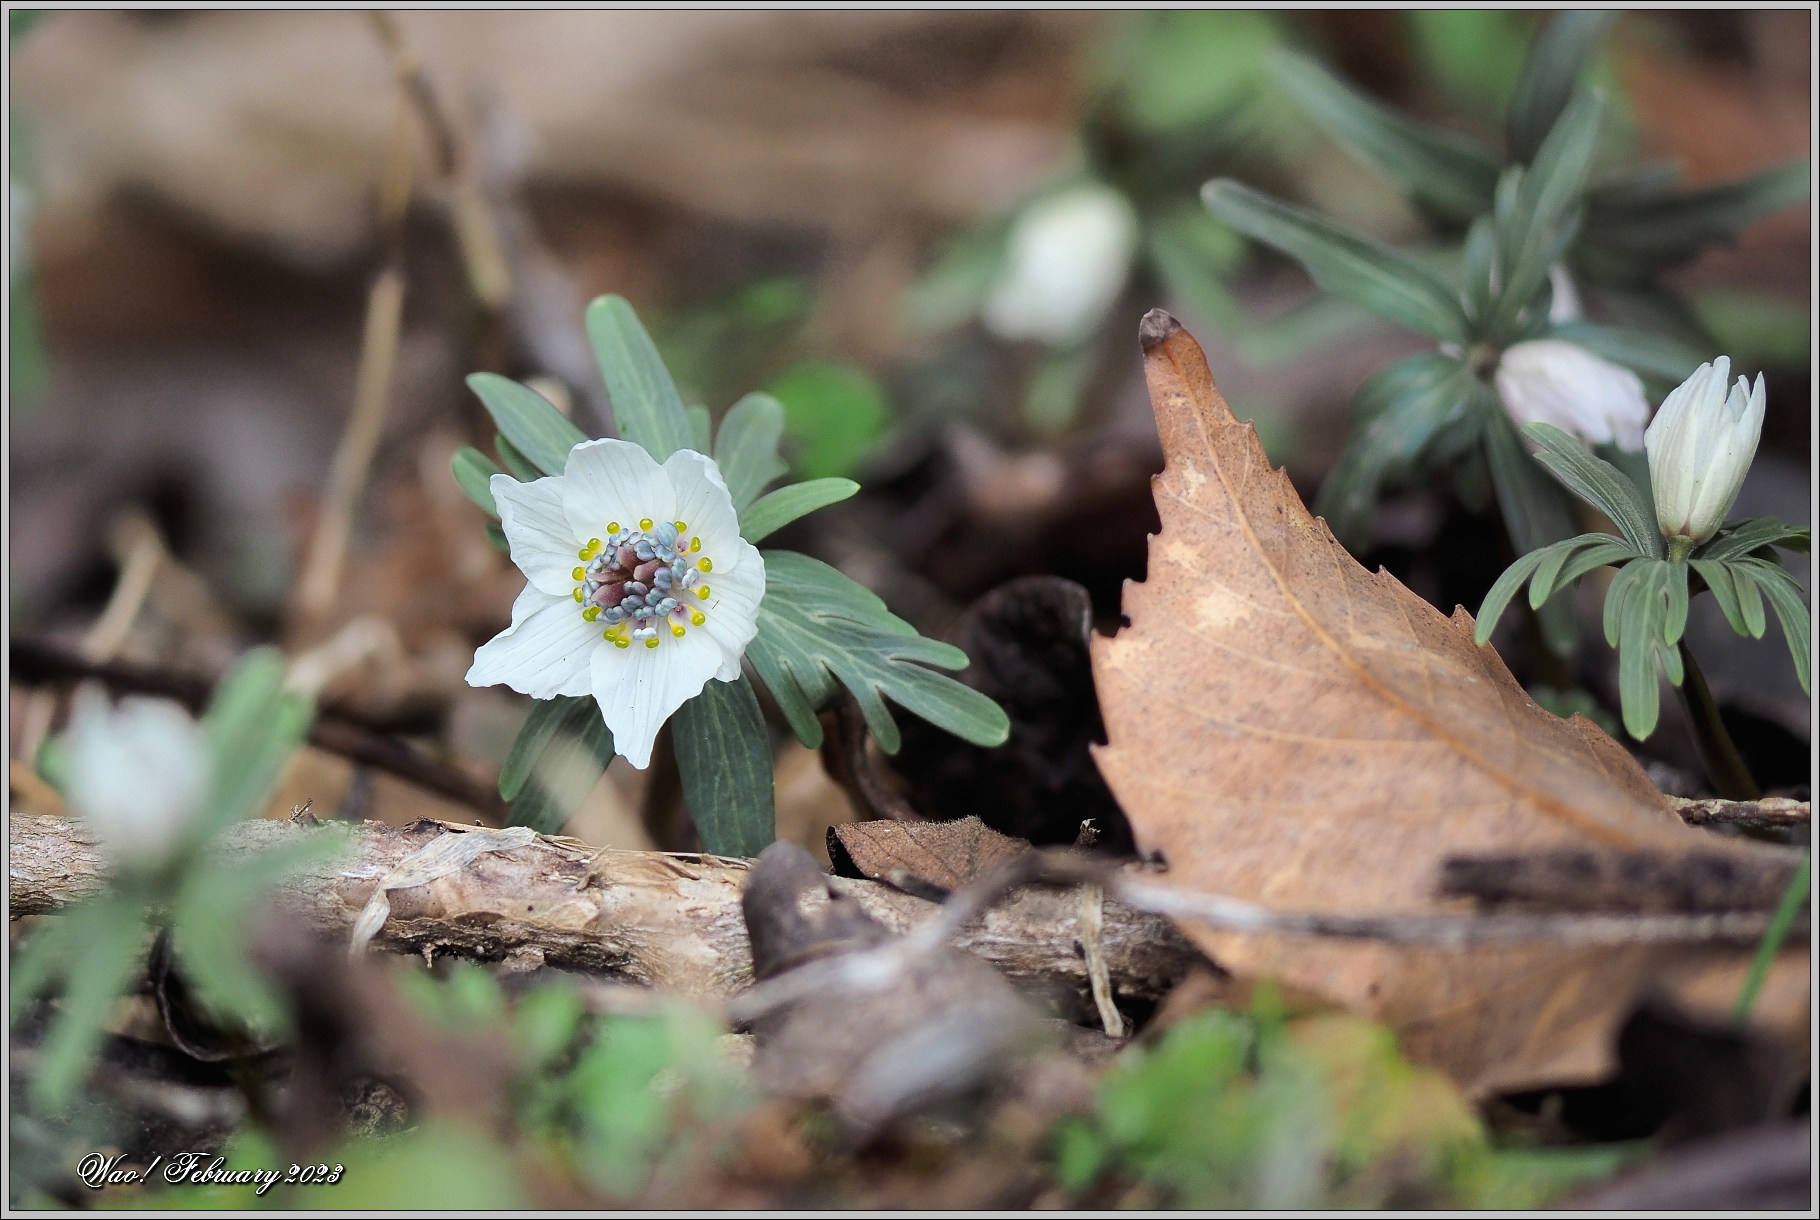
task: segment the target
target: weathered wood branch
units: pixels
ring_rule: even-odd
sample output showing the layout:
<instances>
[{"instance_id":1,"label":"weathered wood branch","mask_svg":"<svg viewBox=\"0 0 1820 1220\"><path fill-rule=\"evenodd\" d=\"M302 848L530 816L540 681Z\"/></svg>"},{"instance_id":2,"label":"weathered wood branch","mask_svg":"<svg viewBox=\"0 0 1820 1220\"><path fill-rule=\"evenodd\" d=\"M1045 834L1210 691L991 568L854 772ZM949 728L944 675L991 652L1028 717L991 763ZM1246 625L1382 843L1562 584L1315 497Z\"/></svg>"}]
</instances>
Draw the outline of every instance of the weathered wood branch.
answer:
<instances>
[{"instance_id":1,"label":"weathered wood branch","mask_svg":"<svg viewBox=\"0 0 1820 1220\"><path fill-rule=\"evenodd\" d=\"M390 890L391 913L372 943L389 950L553 965L611 979L661 987L704 999L724 997L751 984L750 951L739 901L745 864L718 858L594 849L571 839L540 838L524 846L481 854L456 871L419 885ZM253 821L231 831L228 850L251 853L307 835L343 835L348 844L337 860L301 874L277 893L280 904L318 934L345 942L380 879L440 835L472 828L426 821L406 827ZM1074 890L1027 887L967 923L951 942L1021 980L1058 982L1087 993L1089 972L1077 940L1081 904ZM55 911L98 891L107 882L108 864L84 828L66 819L14 813L10 823L11 916ZM1166 920L1107 901L1099 935L1114 991L1128 996L1159 997L1201 957ZM892 929L905 932L936 914L938 905L871 881L832 878L831 883Z\"/></svg>"}]
</instances>

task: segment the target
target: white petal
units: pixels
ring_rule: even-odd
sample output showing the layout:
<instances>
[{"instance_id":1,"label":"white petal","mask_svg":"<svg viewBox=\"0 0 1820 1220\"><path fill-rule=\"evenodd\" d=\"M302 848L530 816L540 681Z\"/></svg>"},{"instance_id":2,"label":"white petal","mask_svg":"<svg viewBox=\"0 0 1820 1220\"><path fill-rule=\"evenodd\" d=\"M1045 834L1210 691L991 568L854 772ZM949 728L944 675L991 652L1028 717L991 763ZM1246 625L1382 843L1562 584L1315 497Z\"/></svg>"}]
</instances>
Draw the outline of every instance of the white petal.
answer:
<instances>
[{"instance_id":1,"label":"white petal","mask_svg":"<svg viewBox=\"0 0 1820 1220\"><path fill-rule=\"evenodd\" d=\"M571 450L562 480L564 507L570 525L583 542L592 537L602 537L611 522L634 528L641 519L665 520L674 518L674 494L667 474L640 445L616 439L602 439L580 443Z\"/></svg>"},{"instance_id":2,"label":"white petal","mask_svg":"<svg viewBox=\"0 0 1820 1220\"><path fill-rule=\"evenodd\" d=\"M563 509L562 479L550 476L524 483L504 474L495 474L488 483L500 513L500 524L509 544L511 557L533 586L548 595L568 595L575 584L571 577L580 544L587 536L577 540Z\"/></svg>"},{"instance_id":3,"label":"white petal","mask_svg":"<svg viewBox=\"0 0 1820 1220\"><path fill-rule=\"evenodd\" d=\"M538 699L589 694L590 688L589 658L602 647L612 650L602 639L602 629L582 618L581 609L570 596L552 597L529 585L514 603L511 626L478 649L465 681L474 686L502 684Z\"/></svg>"},{"instance_id":4,"label":"white petal","mask_svg":"<svg viewBox=\"0 0 1820 1220\"><path fill-rule=\"evenodd\" d=\"M1537 340L1514 345L1502 356L1494 381L1507 411L1518 425L1544 421L1593 444L1614 440L1629 448L1641 447L1649 408L1637 375L1572 343L1560 340Z\"/></svg>"},{"instance_id":5,"label":"white petal","mask_svg":"<svg viewBox=\"0 0 1820 1220\"><path fill-rule=\"evenodd\" d=\"M741 659L756 633L758 608L765 591L765 572L762 558L753 546L738 538L737 545L750 552L734 570L723 574L718 562L708 584L710 595L707 599L692 599L690 604L704 614L706 621L700 628L690 628L691 636L697 631L705 632L720 649L722 661L716 675L719 680L730 681L738 677Z\"/></svg>"},{"instance_id":6,"label":"white petal","mask_svg":"<svg viewBox=\"0 0 1820 1220\"><path fill-rule=\"evenodd\" d=\"M716 464L702 453L687 449L674 452L663 465L675 491L675 519L686 522L690 532L703 540L703 554L713 558L715 578L745 562L744 552L731 544L739 539L738 520L723 478Z\"/></svg>"},{"instance_id":7,"label":"white petal","mask_svg":"<svg viewBox=\"0 0 1820 1220\"><path fill-rule=\"evenodd\" d=\"M664 639L657 648L648 648L636 641L625 650L609 645L594 655L591 668L592 689L605 723L614 736L615 750L639 770L648 766L654 742L661 725L686 701L696 695L715 674L722 658L713 640L691 631L686 637Z\"/></svg>"}]
</instances>

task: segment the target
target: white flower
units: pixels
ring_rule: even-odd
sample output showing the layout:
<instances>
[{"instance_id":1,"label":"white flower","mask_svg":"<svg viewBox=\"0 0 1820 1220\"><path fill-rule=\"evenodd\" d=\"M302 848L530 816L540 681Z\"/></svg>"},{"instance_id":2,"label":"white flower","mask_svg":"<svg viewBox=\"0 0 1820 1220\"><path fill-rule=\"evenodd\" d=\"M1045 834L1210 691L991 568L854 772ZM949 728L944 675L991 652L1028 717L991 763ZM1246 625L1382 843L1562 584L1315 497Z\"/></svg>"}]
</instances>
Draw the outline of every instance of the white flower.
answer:
<instances>
[{"instance_id":1,"label":"white flower","mask_svg":"<svg viewBox=\"0 0 1820 1220\"><path fill-rule=\"evenodd\" d=\"M576 444L562 474L525 483L497 474L490 481L512 557L529 582L513 606L511 626L479 649L465 679L475 687L503 683L534 698L593 695L619 752L638 768L646 767L662 723L710 680L736 681L745 649L755 635L766 573L759 552L739 535L737 516L717 465L699 452L679 449L660 466L640 445L608 438Z\"/></svg>"},{"instance_id":2,"label":"white flower","mask_svg":"<svg viewBox=\"0 0 1820 1220\"><path fill-rule=\"evenodd\" d=\"M1095 182L1064 189L1031 205L1016 220L1009 235L1004 270L982 306L982 320L988 329L1005 340L1035 339L1052 346L1069 346L1085 338L1123 288L1137 244L1139 223L1133 210L1121 192Z\"/></svg>"},{"instance_id":3,"label":"white flower","mask_svg":"<svg viewBox=\"0 0 1820 1220\"><path fill-rule=\"evenodd\" d=\"M1549 277L1553 291L1549 311L1549 321L1556 324L1580 320L1583 315L1579 297L1570 275L1564 264L1558 263L1550 268Z\"/></svg>"},{"instance_id":4,"label":"white flower","mask_svg":"<svg viewBox=\"0 0 1820 1220\"><path fill-rule=\"evenodd\" d=\"M66 739L67 795L71 805L101 842L105 852L119 864L155 868L167 860L202 814L214 766L204 730L182 709L167 701L128 697L115 709L97 687L85 687L77 692Z\"/></svg>"},{"instance_id":5,"label":"white flower","mask_svg":"<svg viewBox=\"0 0 1820 1220\"><path fill-rule=\"evenodd\" d=\"M1495 374L1495 384L1506 411L1519 427L1536 422L1547 422L1591 444L1615 441L1623 449L1636 450L1643 447L1643 430L1650 413L1640 380L1633 372L1601 358L1574 343L1554 338L1517 343L1503 353Z\"/></svg>"},{"instance_id":6,"label":"white flower","mask_svg":"<svg viewBox=\"0 0 1820 1220\"><path fill-rule=\"evenodd\" d=\"M1723 356L1701 367L1666 397L1645 435L1658 523L1665 537L1689 539L1694 546L1707 540L1720 528L1742 485L1759 441L1765 406L1764 384L1760 373L1753 386L1741 375L1727 394L1730 358Z\"/></svg>"}]
</instances>

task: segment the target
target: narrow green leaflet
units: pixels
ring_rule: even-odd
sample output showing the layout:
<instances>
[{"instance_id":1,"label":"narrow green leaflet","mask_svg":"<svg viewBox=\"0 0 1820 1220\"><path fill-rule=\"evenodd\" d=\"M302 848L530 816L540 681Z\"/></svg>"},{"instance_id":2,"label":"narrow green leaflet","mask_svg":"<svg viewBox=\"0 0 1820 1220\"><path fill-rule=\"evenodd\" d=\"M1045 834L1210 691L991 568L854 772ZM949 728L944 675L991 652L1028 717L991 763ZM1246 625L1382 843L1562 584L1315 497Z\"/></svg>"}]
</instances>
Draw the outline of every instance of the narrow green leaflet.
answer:
<instances>
[{"instance_id":1,"label":"narrow green leaflet","mask_svg":"<svg viewBox=\"0 0 1820 1220\"><path fill-rule=\"evenodd\" d=\"M1619 470L1596 455L1580 441L1553 425L1539 422L1524 427L1523 432L1542 447L1535 458L1569 489L1613 520L1626 540L1641 553L1660 558L1664 549L1653 508L1633 482Z\"/></svg>"},{"instance_id":2,"label":"narrow green leaflet","mask_svg":"<svg viewBox=\"0 0 1820 1220\"><path fill-rule=\"evenodd\" d=\"M1617 600L1620 699L1623 722L1629 734L1638 741L1650 737L1659 720L1659 690L1656 659L1663 646L1664 624L1667 614L1665 592L1668 564L1660 561L1641 561L1625 566L1613 583L1607 598ZM1608 600L1608 636L1610 613Z\"/></svg>"},{"instance_id":3,"label":"narrow green leaflet","mask_svg":"<svg viewBox=\"0 0 1820 1220\"><path fill-rule=\"evenodd\" d=\"M469 387L481 400L501 433L517 452L544 474L559 475L564 471L570 449L588 438L547 400L526 386L493 373L474 373L466 379Z\"/></svg>"},{"instance_id":4,"label":"narrow green leaflet","mask_svg":"<svg viewBox=\"0 0 1820 1220\"><path fill-rule=\"evenodd\" d=\"M1705 583L1713 595L1728 623L1737 634L1761 639L1766 627L1766 620L1760 596L1753 581L1737 579L1727 563L1696 558L1690 561L1691 568Z\"/></svg>"},{"instance_id":5,"label":"narrow green leaflet","mask_svg":"<svg viewBox=\"0 0 1820 1220\"><path fill-rule=\"evenodd\" d=\"M1530 578L1555 548L1544 548L1520 556L1496 581L1481 604L1475 620L1475 643L1482 646L1489 641L1503 612L1525 581ZM1571 546L1578 539L1556 544L1557 548Z\"/></svg>"},{"instance_id":6,"label":"narrow green leaflet","mask_svg":"<svg viewBox=\"0 0 1820 1220\"><path fill-rule=\"evenodd\" d=\"M558 834L579 808L615 754L613 738L591 696L579 696L542 701L536 706L555 705L536 729L543 739L534 751L528 742L524 752L529 761L507 757L516 794L507 798L512 802L507 824L527 826L541 834ZM508 776L502 767L502 795ZM512 755L519 754L519 742L515 740ZM520 739L531 727L529 719Z\"/></svg>"},{"instance_id":7,"label":"narrow green leaflet","mask_svg":"<svg viewBox=\"0 0 1820 1220\"><path fill-rule=\"evenodd\" d=\"M60 964L66 980L55 1021L44 1041L31 1087L34 1099L47 1109L59 1109L81 1083L105 1032L105 1027L139 962L143 935L140 906L123 896L105 895L64 913L62 919L72 924L64 944L69 951Z\"/></svg>"},{"instance_id":8,"label":"narrow green leaflet","mask_svg":"<svg viewBox=\"0 0 1820 1220\"><path fill-rule=\"evenodd\" d=\"M709 681L698 695L681 705L672 722L672 734L684 797L705 850L717 855L753 858L775 839L774 789L770 743L755 692L743 673L735 682Z\"/></svg>"},{"instance_id":9,"label":"narrow green leaflet","mask_svg":"<svg viewBox=\"0 0 1820 1220\"><path fill-rule=\"evenodd\" d=\"M561 731L577 737L582 731L589 716L598 717L598 711L591 697L560 696L549 700L534 700L529 713L513 743L502 766L498 781L498 789L503 800L512 801L519 796L547 745Z\"/></svg>"},{"instance_id":10,"label":"narrow green leaflet","mask_svg":"<svg viewBox=\"0 0 1820 1220\"><path fill-rule=\"evenodd\" d=\"M686 408L686 414L689 424L692 443L690 447L699 452L706 454L711 452L713 429L712 413L703 405L692 405Z\"/></svg>"},{"instance_id":11,"label":"narrow green leaflet","mask_svg":"<svg viewBox=\"0 0 1820 1220\"><path fill-rule=\"evenodd\" d=\"M1369 544L1372 516L1381 488L1406 475L1444 426L1465 416L1471 404L1471 373L1462 362L1438 353L1419 353L1380 370L1361 387L1355 399L1355 424L1339 461L1319 491L1313 511L1327 519L1337 538L1357 553Z\"/></svg>"},{"instance_id":12,"label":"narrow green leaflet","mask_svg":"<svg viewBox=\"0 0 1820 1220\"><path fill-rule=\"evenodd\" d=\"M284 689L285 663L276 649L262 648L250 652L223 679L203 719L214 759L214 783L201 829L208 834L255 812L277 781L280 771L307 735L314 712L312 700Z\"/></svg>"},{"instance_id":13,"label":"narrow green leaflet","mask_svg":"<svg viewBox=\"0 0 1820 1220\"><path fill-rule=\"evenodd\" d=\"M1804 693L1810 692L1810 615L1802 600L1799 586L1786 570L1776 564L1756 558L1746 558L1732 562L1732 570L1741 586L1748 581L1754 583L1768 599L1783 630L1788 648Z\"/></svg>"},{"instance_id":14,"label":"narrow green leaflet","mask_svg":"<svg viewBox=\"0 0 1820 1220\"><path fill-rule=\"evenodd\" d=\"M1550 545L1574 535L1574 519L1564 493L1537 462L1531 460L1511 421L1495 403L1485 404L1484 451L1495 494L1514 550L1521 555ZM1542 631L1551 649L1564 657L1571 652L1577 635L1571 606L1566 600L1548 601L1537 614ZM1491 395L1491 391L1481 385L1473 392Z\"/></svg>"},{"instance_id":15,"label":"narrow green leaflet","mask_svg":"<svg viewBox=\"0 0 1820 1220\"><path fill-rule=\"evenodd\" d=\"M264 1029L276 1029L283 1019L283 1008L248 956L245 932L255 911L279 885L302 870L329 861L352 846L342 826L332 825L311 831L303 839L248 856L214 861L189 873L173 908L173 937L182 971L206 1005L219 1015L248 1022Z\"/></svg>"},{"instance_id":16,"label":"narrow green leaflet","mask_svg":"<svg viewBox=\"0 0 1820 1220\"><path fill-rule=\"evenodd\" d=\"M784 475L789 468L778 453L784 430L785 414L782 404L769 394L755 392L744 396L727 411L721 422L713 451L714 458L726 483L736 512L741 513L761 494L765 486Z\"/></svg>"},{"instance_id":17,"label":"narrow green leaflet","mask_svg":"<svg viewBox=\"0 0 1820 1220\"><path fill-rule=\"evenodd\" d=\"M544 472L533 463L502 434L495 434L495 449L506 472L519 481L530 482L544 476Z\"/></svg>"},{"instance_id":18,"label":"narrow green leaflet","mask_svg":"<svg viewBox=\"0 0 1820 1220\"><path fill-rule=\"evenodd\" d=\"M489 485L489 480L495 474L502 473L497 466L478 450L470 446L464 446L457 451L452 461L452 472L457 483L470 500L496 520L500 516Z\"/></svg>"},{"instance_id":19,"label":"narrow green leaflet","mask_svg":"<svg viewBox=\"0 0 1820 1220\"><path fill-rule=\"evenodd\" d=\"M1606 359L1631 369L1641 376L1677 384L1685 380L1698 366L1713 355L1669 335L1621 326L1580 321L1557 324L1550 329L1549 337L1571 341Z\"/></svg>"},{"instance_id":20,"label":"narrow green leaflet","mask_svg":"<svg viewBox=\"0 0 1820 1220\"><path fill-rule=\"evenodd\" d=\"M1281 50L1270 57L1270 69L1280 85L1301 108L1333 138L1419 200L1451 220L1463 224L1490 210L1499 167L1491 153L1473 140L1452 132L1416 123L1362 95L1311 59Z\"/></svg>"},{"instance_id":21,"label":"narrow green leaflet","mask_svg":"<svg viewBox=\"0 0 1820 1220\"><path fill-rule=\"evenodd\" d=\"M1804 554L1809 550L1811 534L1808 528L1791 526L1777 519L1765 517L1729 523L1712 539L1696 552L1699 558L1724 561L1740 558L1769 546L1777 546Z\"/></svg>"},{"instance_id":22,"label":"narrow green leaflet","mask_svg":"<svg viewBox=\"0 0 1820 1220\"><path fill-rule=\"evenodd\" d=\"M1463 298L1469 316L1475 323L1482 323L1488 319L1496 297L1498 242L1496 222L1494 216L1484 215L1473 221L1468 231L1462 253L1462 276Z\"/></svg>"},{"instance_id":23,"label":"narrow green leaflet","mask_svg":"<svg viewBox=\"0 0 1820 1220\"><path fill-rule=\"evenodd\" d=\"M1399 252L1278 202L1231 179L1217 179L1203 187L1202 199L1216 215L1244 233L1297 259L1320 287L1389 320L1447 342L1464 343L1468 337L1467 321L1455 293L1447 285Z\"/></svg>"},{"instance_id":24,"label":"narrow green leaflet","mask_svg":"<svg viewBox=\"0 0 1820 1220\"><path fill-rule=\"evenodd\" d=\"M740 533L747 541L755 543L795 520L821 508L848 499L859 491L861 485L849 479L831 477L811 480L786 486L761 497L740 513Z\"/></svg>"},{"instance_id":25,"label":"narrow green leaflet","mask_svg":"<svg viewBox=\"0 0 1820 1220\"><path fill-rule=\"evenodd\" d=\"M1521 174L1508 216L1501 216L1499 298L1490 329L1499 338L1517 322L1518 315L1534 302L1554 263L1561 258L1574 235L1582 194L1597 142L1605 101L1597 91L1581 91L1561 115L1527 170Z\"/></svg>"},{"instance_id":26,"label":"narrow green leaflet","mask_svg":"<svg viewBox=\"0 0 1820 1220\"><path fill-rule=\"evenodd\" d=\"M629 302L617 295L606 295L592 301L585 312L586 329L608 388L616 423L622 438L641 444L660 464L677 450L694 446L689 421L678 391L655 346Z\"/></svg>"},{"instance_id":27,"label":"narrow green leaflet","mask_svg":"<svg viewBox=\"0 0 1820 1220\"><path fill-rule=\"evenodd\" d=\"M509 544L501 528L497 522L488 521L484 527L484 534L489 543L502 552L509 552Z\"/></svg>"},{"instance_id":28,"label":"narrow green leaflet","mask_svg":"<svg viewBox=\"0 0 1820 1220\"><path fill-rule=\"evenodd\" d=\"M909 624L891 614L878 597L824 563L791 551L764 552L768 587L760 606L758 633L746 654L803 745L819 747L823 734L816 713L834 700L842 684L854 695L875 738L887 753L895 753L901 740L884 698L972 743L988 747L1002 744L1010 732L1008 716L993 700L929 668L962 669L968 662L962 650L921 636Z\"/></svg>"},{"instance_id":29,"label":"narrow green leaflet","mask_svg":"<svg viewBox=\"0 0 1820 1220\"><path fill-rule=\"evenodd\" d=\"M1516 86L1506 118L1506 145L1510 159L1528 165L1567 105L1581 77L1618 13L1607 11L1565 11L1552 16L1537 34Z\"/></svg>"},{"instance_id":30,"label":"narrow green leaflet","mask_svg":"<svg viewBox=\"0 0 1820 1220\"><path fill-rule=\"evenodd\" d=\"M1741 180L1689 191L1641 190L1624 183L1590 193L1582 245L1596 252L1597 263L1611 275L1640 281L1692 258L1712 242L1730 240L1751 223L1802 203L1810 194L1810 162L1803 160L1771 168ZM1660 188L1659 180L1647 185Z\"/></svg>"}]
</instances>

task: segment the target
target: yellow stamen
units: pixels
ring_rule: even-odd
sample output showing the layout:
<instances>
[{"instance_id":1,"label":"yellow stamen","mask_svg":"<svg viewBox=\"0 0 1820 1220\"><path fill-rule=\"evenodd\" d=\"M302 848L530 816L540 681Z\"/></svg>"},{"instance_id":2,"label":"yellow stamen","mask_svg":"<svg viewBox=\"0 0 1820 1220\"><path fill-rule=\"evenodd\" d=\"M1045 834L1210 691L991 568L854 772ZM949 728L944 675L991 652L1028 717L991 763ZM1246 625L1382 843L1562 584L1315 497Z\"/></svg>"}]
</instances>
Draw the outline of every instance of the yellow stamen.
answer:
<instances>
[{"instance_id":1,"label":"yellow stamen","mask_svg":"<svg viewBox=\"0 0 1820 1220\"><path fill-rule=\"evenodd\" d=\"M589 606L584 609L583 614L584 620L591 622L598 618L600 611L599 607L595 606Z\"/></svg>"},{"instance_id":2,"label":"yellow stamen","mask_svg":"<svg viewBox=\"0 0 1820 1220\"><path fill-rule=\"evenodd\" d=\"M630 640L618 637L613 637L616 648L624 649L630 647Z\"/></svg>"},{"instance_id":3,"label":"yellow stamen","mask_svg":"<svg viewBox=\"0 0 1820 1220\"><path fill-rule=\"evenodd\" d=\"M577 588L572 591L574 599L577 603L581 603L584 599L584 594L582 588Z\"/></svg>"},{"instance_id":4,"label":"yellow stamen","mask_svg":"<svg viewBox=\"0 0 1820 1220\"><path fill-rule=\"evenodd\" d=\"M685 628L681 625L672 625L672 632L674 637L680 638L685 635Z\"/></svg>"},{"instance_id":5,"label":"yellow stamen","mask_svg":"<svg viewBox=\"0 0 1820 1220\"><path fill-rule=\"evenodd\" d=\"M655 637L650 637L645 640L645 646L650 649L658 648L659 643L658 639Z\"/></svg>"},{"instance_id":6,"label":"yellow stamen","mask_svg":"<svg viewBox=\"0 0 1820 1220\"><path fill-rule=\"evenodd\" d=\"M578 551L578 558L585 560L590 560L595 557L596 552L586 547Z\"/></svg>"},{"instance_id":7,"label":"yellow stamen","mask_svg":"<svg viewBox=\"0 0 1820 1220\"><path fill-rule=\"evenodd\" d=\"M679 533L686 532L688 528L686 522L680 521L672 522Z\"/></svg>"},{"instance_id":8,"label":"yellow stamen","mask_svg":"<svg viewBox=\"0 0 1820 1220\"><path fill-rule=\"evenodd\" d=\"M697 592L699 597L704 600L708 599L710 592L709 586L704 584L698 587Z\"/></svg>"},{"instance_id":9,"label":"yellow stamen","mask_svg":"<svg viewBox=\"0 0 1820 1220\"><path fill-rule=\"evenodd\" d=\"M620 524L615 521L609 523L608 527L609 533L615 535L619 533L621 528Z\"/></svg>"},{"instance_id":10,"label":"yellow stamen","mask_svg":"<svg viewBox=\"0 0 1820 1220\"><path fill-rule=\"evenodd\" d=\"M701 539L698 537L691 539L689 550L692 552L699 552L701 548Z\"/></svg>"},{"instance_id":11,"label":"yellow stamen","mask_svg":"<svg viewBox=\"0 0 1820 1220\"><path fill-rule=\"evenodd\" d=\"M713 565L711 559L705 557L700 560L698 567L703 573L712 572Z\"/></svg>"},{"instance_id":12,"label":"yellow stamen","mask_svg":"<svg viewBox=\"0 0 1820 1220\"><path fill-rule=\"evenodd\" d=\"M591 538L587 545L590 550L598 553L602 547L602 540L598 538Z\"/></svg>"},{"instance_id":13,"label":"yellow stamen","mask_svg":"<svg viewBox=\"0 0 1820 1220\"><path fill-rule=\"evenodd\" d=\"M697 611L692 614L691 619L691 623L698 627L704 625L706 620L704 613Z\"/></svg>"},{"instance_id":14,"label":"yellow stamen","mask_svg":"<svg viewBox=\"0 0 1820 1220\"><path fill-rule=\"evenodd\" d=\"M586 569L581 566L577 566L572 571L572 580L581 581L586 577Z\"/></svg>"},{"instance_id":15,"label":"yellow stamen","mask_svg":"<svg viewBox=\"0 0 1820 1220\"><path fill-rule=\"evenodd\" d=\"M653 521L649 518L644 518L640 520L640 528L647 531L651 530L653 526Z\"/></svg>"}]
</instances>

